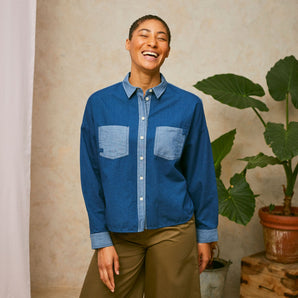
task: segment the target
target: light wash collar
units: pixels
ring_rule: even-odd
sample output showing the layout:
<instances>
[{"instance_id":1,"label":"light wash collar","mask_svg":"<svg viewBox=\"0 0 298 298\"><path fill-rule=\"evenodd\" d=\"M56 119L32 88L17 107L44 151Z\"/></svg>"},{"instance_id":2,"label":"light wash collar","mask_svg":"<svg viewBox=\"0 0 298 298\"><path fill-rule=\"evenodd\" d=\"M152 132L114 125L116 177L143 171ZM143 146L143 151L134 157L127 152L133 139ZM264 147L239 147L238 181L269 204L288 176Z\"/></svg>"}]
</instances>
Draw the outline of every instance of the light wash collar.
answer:
<instances>
[{"instance_id":1,"label":"light wash collar","mask_svg":"<svg viewBox=\"0 0 298 298\"><path fill-rule=\"evenodd\" d=\"M152 88L153 91L157 99L159 99L166 89L168 83L162 74L160 74L161 78L161 83L158 85ZM124 79L122 83L124 89L129 99L130 99L132 95L133 95L137 88L137 87L131 85L129 81L130 73L128 73Z\"/></svg>"}]
</instances>

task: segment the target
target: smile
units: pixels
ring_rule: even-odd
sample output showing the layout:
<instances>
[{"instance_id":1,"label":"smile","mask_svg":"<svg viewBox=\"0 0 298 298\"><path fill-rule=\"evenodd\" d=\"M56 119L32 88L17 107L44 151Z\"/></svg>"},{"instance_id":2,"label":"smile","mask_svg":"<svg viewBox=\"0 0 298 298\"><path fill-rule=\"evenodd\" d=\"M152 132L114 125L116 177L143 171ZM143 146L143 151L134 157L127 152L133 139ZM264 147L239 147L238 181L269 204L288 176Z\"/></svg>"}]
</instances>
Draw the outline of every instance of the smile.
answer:
<instances>
[{"instance_id":1,"label":"smile","mask_svg":"<svg viewBox=\"0 0 298 298\"><path fill-rule=\"evenodd\" d=\"M154 52L148 51L144 51L141 53L145 56L149 56L157 58L158 56L158 54Z\"/></svg>"}]
</instances>

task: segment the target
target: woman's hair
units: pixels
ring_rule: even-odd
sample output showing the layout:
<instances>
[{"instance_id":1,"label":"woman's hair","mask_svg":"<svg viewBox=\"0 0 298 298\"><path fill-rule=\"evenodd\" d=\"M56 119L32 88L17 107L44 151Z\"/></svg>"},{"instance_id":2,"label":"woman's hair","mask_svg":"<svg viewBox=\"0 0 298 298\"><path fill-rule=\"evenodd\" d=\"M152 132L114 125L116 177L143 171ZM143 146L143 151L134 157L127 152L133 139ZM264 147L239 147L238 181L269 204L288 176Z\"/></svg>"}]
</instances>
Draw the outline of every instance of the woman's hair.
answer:
<instances>
[{"instance_id":1,"label":"woman's hair","mask_svg":"<svg viewBox=\"0 0 298 298\"><path fill-rule=\"evenodd\" d=\"M166 29L168 37L168 43L170 46L171 36L170 30L167 24L164 20L159 17L155 15L146 15L142 17L141 17L135 21L134 22L131 26L129 30L129 40L131 40L133 33L144 21L151 20L157 20L161 22L164 26Z\"/></svg>"}]
</instances>

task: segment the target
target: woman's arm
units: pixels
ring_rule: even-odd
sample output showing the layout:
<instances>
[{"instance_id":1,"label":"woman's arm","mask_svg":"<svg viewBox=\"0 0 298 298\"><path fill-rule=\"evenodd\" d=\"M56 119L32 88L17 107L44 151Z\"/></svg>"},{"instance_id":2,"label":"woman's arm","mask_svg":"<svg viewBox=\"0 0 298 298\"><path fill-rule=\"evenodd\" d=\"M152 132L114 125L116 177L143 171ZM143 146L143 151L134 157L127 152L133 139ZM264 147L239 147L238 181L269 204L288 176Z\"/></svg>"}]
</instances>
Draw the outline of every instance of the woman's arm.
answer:
<instances>
[{"instance_id":1,"label":"woman's arm","mask_svg":"<svg viewBox=\"0 0 298 298\"><path fill-rule=\"evenodd\" d=\"M98 131L94 122L92 106L92 95L87 103L84 114L81 129L80 156L81 185L89 220L90 233L92 248L96 249L113 245L106 225L105 214L105 200L100 175L98 156L99 156L96 132Z\"/></svg>"},{"instance_id":2,"label":"woman's arm","mask_svg":"<svg viewBox=\"0 0 298 298\"><path fill-rule=\"evenodd\" d=\"M213 242L218 240L217 232L218 216L218 201L216 181L211 145L207 128L202 104L199 99L194 111L190 129L186 140L181 162L182 160L182 165L183 173L187 181L189 195L193 201L197 233L197 239L199 252L200 266L201 270L205 268L210 258L210 246L208 243Z\"/></svg>"}]
</instances>

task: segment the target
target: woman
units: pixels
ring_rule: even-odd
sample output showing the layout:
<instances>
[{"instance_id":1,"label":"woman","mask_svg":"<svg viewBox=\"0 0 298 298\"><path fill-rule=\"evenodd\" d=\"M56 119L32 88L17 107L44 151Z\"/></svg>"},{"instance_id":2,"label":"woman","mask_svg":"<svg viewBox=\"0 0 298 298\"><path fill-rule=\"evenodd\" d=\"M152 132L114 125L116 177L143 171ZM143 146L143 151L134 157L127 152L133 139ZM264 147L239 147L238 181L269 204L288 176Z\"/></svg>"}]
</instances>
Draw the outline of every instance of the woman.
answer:
<instances>
[{"instance_id":1,"label":"woman","mask_svg":"<svg viewBox=\"0 0 298 298\"><path fill-rule=\"evenodd\" d=\"M199 273L204 270L210 258L210 242L217 241L217 218L218 214L216 184L210 143L201 100L196 96L167 83L159 69L169 55L171 34L167 25L160 17L147 15L133 22L125 45L131 56L131 71L122 82L106 88L95 93L90 97L86 106L81 129L81 173L82 189L89 218L92 248L96 250L87 273L80 297L143 297L144 292L147 298L172 297L183 298L200 297L199 280Z\"/></svg>"}]
</instances>

